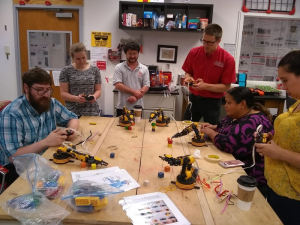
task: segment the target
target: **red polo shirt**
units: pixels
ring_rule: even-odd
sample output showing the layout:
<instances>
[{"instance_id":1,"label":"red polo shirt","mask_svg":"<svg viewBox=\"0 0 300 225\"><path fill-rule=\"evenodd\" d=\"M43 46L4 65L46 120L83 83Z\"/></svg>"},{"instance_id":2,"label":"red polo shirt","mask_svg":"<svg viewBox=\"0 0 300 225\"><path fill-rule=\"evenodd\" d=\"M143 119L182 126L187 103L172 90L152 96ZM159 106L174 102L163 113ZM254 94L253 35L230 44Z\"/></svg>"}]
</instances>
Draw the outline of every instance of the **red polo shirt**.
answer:
<instances>
[{"instance_id":1,"label":"red polo shirt","mask_svg":"<svg viewBox=\"0 0 300 225\"><path fill-rule=\"evenodd\" d=\"M207 54L202 46L191 49L182 67L183 70L193 76L194 80L199 78L203 80L203 82L211 84L226 84L235 83L236 79L236 75L235 64L234 58L225 50L218 46L216 50L212 54ZM205 90L198 91L190 87L190 91L195 95L211 98L220 98L225 94L222 92L213 92Z\"/></svg>"}]
</instances>

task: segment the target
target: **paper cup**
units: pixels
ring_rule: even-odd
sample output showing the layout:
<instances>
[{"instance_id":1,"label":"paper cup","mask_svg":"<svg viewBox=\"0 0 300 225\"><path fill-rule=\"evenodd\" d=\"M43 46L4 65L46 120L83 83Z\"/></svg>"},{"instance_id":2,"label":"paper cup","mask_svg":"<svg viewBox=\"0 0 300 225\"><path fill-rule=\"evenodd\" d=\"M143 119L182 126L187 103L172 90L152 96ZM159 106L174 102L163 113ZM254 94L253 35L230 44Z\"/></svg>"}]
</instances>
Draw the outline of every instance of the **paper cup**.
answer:
<instances>
[{"instance_id":1,"label":"paper cup","mask_svg":"<svg viewBox=\"0 0 300 225\"><path fill-rule=\"evenodd\" d=\"M139 123L141 121L141 117L135 117L135 123Z\"/></svg>"},{"instance_id":2,"label":"paper cup","mask_svg":"<svg viewBox=\"0 0 300 225\"><path fill-rule=\"evenodd\" d=\"M255 191L257 185L257 181L253 177L245 175L243 175L239 177L237 181L238 183L238 198L237 205L241 210L245 210L246 211L250 209Z\"/></svg>"},{"instance_id":3,"label":"paper cup","mask_svg":"<svg viewBox=\"0 0 300 225\"><path fill-rule=\"evenodd\" d=\"M138 123L141 121L142 108L143 107L139 105L135 105L133 108L135 117L135 122Z\"/></svg>"},{"instance_id":4,"label":"paper cup","mask_svg":"<svg viewBox=\"0 0 300 225\"><path fill-rule=\"evenodd\" d=\"M135 117L141 117L142 111L142 109L134 109L134 113Z\"/></svg>"}]
</instances>

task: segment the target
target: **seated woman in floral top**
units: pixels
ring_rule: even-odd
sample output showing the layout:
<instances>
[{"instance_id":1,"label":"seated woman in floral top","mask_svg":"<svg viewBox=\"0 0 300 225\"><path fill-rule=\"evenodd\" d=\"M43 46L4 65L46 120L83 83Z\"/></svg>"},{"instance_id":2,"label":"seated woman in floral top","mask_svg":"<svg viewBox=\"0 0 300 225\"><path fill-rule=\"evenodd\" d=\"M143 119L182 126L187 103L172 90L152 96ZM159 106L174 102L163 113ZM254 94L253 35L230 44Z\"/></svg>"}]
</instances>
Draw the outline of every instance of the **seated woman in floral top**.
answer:
<instances>
[{"instance_id":1,"label":"seated woman in floral top","mask_svg":"<svg viewBox=\"0 0 300 225\"><path fill-rule=\"evenodd\" d=\"M225 118L216 125L204 124L202 127L201 132L207 134L213 142L216 147L225 152L230 153L237 159L243 161L246 167L253 165L252 153L252 149L255 141L253 135L259 125L263 125L262 132L267 133L269 132L273 134L274 130L271 121L271 115L269 111L260 104L254 102L254 97L251 91L245 87L235 87L228 91L225 98L226 101L225 108L227 115ZM258 184L258 188L264 196L266 196L267 184L264 174L264 157L255 152L255 166L245 170L248 175L256 178Z\"/></svg>"}]
</instances>

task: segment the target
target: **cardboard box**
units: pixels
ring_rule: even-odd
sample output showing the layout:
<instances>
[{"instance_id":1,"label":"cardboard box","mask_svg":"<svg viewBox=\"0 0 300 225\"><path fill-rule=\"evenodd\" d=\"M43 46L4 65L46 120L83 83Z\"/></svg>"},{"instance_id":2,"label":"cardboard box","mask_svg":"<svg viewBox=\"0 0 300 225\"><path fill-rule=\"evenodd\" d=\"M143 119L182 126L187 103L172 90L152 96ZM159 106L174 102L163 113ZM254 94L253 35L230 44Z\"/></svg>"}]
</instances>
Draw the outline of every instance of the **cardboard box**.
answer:
<instances>
[{"instance_id":1,"label":"cardboard box","mask_svg":"<svg viewBox=\"0 0 300 225\"><path fill-rule=\"evenodd\" d=\"M128 13L126 19L126 26L129 26L130 28L131 24L132 16L133 14L132 13Z\"/></svg>"},{"instance_id":2,"label":"cardboard box","mask_svg":"<svg viewBox=\"0 0 300 225\"><path fill-rule=\"evenodd\" d=\"M158 23L157 20L158 16L155 12L153 15L153 17L154 18L150 19L150 26L152 29L156 29L158 27Z\"/></svg>"},{"instance_id":3,"label":"cardboard box","mask_svg":"<svg viewBox=\"0 0 300 225\"><path fill-rule=\"evenodd\" d=\"M197 23L193 23L189 22L188 25L188 29L197 29Z\"/></svg>"},{"instance_id":4,"label":"cardboard box","mask_svg":"<svg viewBox=\"0 0 300 225\"><path fill-rule=\"evenodd\" d=\"M156 12L150 11L144 11L144 18L153 18L153 16L155 13Z\"/></svg>"}]
</instances>

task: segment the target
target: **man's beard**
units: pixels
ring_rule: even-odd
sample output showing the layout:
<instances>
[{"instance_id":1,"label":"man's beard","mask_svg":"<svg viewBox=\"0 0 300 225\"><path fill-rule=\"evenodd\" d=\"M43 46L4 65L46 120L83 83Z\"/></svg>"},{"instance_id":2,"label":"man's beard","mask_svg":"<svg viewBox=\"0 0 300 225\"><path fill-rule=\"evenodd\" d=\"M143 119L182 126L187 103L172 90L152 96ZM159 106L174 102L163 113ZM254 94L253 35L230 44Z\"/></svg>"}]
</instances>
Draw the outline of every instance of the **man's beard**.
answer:
<instances>
[{"instance_id":1,"label":"man's beard","mask_svg":"<svg viewBox=\"0 0 300 225\"><path fill-rule=\"evenodd\" d=\"M37 100L33 98L35 97L33 96L30 91L28 94L29 102L34 109L40 114L41 114L50 110L51 102L51 98L49 97L43 97Z\"/></svg>"},{"instance_id":2,"label":"man's beard","mask_svg":"<svg viewBox=\"0 0 300 225\"><path fill-rule=\"evenodd\" d=\"M137 58L131 59L133 58L130 58L126 60L130 63L134 63L137 62L138 59Z\"/></svg>"}]
</instances>

